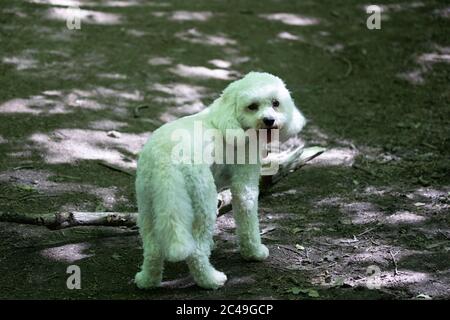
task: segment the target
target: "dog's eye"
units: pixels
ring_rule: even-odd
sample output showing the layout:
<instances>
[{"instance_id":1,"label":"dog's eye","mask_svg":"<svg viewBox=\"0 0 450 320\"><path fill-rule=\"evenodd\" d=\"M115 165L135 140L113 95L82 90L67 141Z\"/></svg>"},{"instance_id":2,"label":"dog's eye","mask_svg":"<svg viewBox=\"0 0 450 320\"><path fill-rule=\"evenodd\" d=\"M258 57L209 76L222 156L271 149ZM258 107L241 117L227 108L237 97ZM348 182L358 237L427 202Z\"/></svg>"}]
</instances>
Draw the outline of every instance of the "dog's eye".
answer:
<instances>
[{"instance_id":1,"label":"dog's eye","mask_svg":"<svg viewBox=\"0 0 450 320\"><path fill-rule=\"evenodd\" d=\"M274 99L272 102L272 106L276 108L277 107L279 107L279 103L280 104L278 100Z\"/></svg>"},{"instance_id":2,"label":"dog's eye","mask_svg":"<svg viewBox=\"0 0 450 320\"><path fill-rule=\"evenodd\" d=\"M257 103L253 103L249 105L248 108L250 110L256 110L258 109L258 105Z\"/></svg>"}]
</instances>

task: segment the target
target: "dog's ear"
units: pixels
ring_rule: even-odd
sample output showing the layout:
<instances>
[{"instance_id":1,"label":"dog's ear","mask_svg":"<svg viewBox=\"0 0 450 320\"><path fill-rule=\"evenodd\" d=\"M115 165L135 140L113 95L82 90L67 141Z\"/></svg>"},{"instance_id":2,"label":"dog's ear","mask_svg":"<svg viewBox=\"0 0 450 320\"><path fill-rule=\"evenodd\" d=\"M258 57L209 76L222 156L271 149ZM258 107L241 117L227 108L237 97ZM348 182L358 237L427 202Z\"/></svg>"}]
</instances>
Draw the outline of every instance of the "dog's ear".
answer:
<instances>
[{"instance_id":1,"label":"dog's ear","mask_svg":"<svg viewBox=\"0 0 450 320\"><path fill-rule=\"evenodd\" d=\"M289 115L288 120L288 121L281 131L282 140L287 140L287 139L296 135L300 132L306 123L306 119L296 107L292 102L290 117Z\"/></svg>"},{"instance_id":2,"label":"dog's ear","mask_svg":"<svg viewBox=\"0 0 450 320\"><path fill-rule=\"evenodd\" d=\"M233 130L233 136L244 137L245 133L238 119L238 105L239 81L235 81L228 86L223 92L221 96L214 102L211 110L213 114L212 121L216 128L220 130L223 136L226 137L227 130Z\"/></svg>"}]
</instances>

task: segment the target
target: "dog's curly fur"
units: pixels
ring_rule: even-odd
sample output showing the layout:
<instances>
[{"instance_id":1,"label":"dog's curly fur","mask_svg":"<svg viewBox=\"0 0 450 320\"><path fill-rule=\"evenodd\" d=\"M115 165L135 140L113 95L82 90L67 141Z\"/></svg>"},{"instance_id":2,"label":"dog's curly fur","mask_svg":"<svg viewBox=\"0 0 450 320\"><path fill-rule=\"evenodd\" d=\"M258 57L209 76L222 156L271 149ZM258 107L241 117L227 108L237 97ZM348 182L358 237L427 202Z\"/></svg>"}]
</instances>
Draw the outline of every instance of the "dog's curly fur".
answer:
<instances>
[{"instance_id":1,"label":"dog's curly fur","mask_svg":"<svg viewBox=\"0 0 450 320\"><path fill-rule=\"evenodd\" d=\"M209 260L213 242L213 231L216 218L217 191L229 185L232 193L232 203L241 255L244 259L261 261L269 256L269 249L261 243L257 211L258 207L258 188L261 166L259 161L255 164L194 164L174 164L171 157L175 143L171 138L172 132L177 129L183 129L193 133L195 121L201 121L205 129L218 129L225 137L225 130L234 129L240 135L245 135L245 129L279 128L281 140L297 134L305 124L305 119L295 106L282 80L268 73L250 72L245 77L230 84L216 100L208 108L194 115L181 118L165 125L155 131L140 153L137 172L136 191L139 213L138 224L143 243L144 257L141 271L136 274L135 281L139 288L148 288L160 285L162 279L163 265L164 261L179 261L186 260L190 271L196 283L203 288L215 289L223 285L227 279L226 275L213 267ZM268 127L263 118L271 118L275 122ZM205 143L195 139L194 143ZM280 105L274 105L275 99Z\"/></svg>"}]
</instances>

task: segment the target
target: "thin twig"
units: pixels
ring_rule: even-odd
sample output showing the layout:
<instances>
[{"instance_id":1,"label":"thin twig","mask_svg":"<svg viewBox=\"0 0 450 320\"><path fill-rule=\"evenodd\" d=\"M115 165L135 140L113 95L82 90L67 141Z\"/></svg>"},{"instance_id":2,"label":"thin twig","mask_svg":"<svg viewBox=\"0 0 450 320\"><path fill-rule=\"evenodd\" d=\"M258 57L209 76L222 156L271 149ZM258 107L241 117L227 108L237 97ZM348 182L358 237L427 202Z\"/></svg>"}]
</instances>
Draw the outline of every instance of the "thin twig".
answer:
<instances>
[{"instance_id":1,"label":"thin twig","mask_svg":"<svg viewBox=\"0 0 450 320\"><path fill-rule=\"evenodd\" d=\"M286 250L290 251L294 253L296 253L296 254L301 256L302 255L301 252L300 252L297 250L283 245L279 245L276 247L281 248L282 248Z\"/></svg>"},{"instance_id":2,"label":"thin twig","mask_svg":"<svg viewBox=\"0 0 450 320\"><path fill-rule=\"evenodd\" d=\"M357 237L361 237L361 236L366 234L378 228L380 226L378 225L372 228L370 228L357 235Z\"/></svg>"},{"instance_id":3,"label":"thin twig","mask_svg":"<svg viewBox=\"0 0 450 320\"><path fill-rule=\"evenodd\" d=\"M335 55L336 58L343 61L347 64L347 70L343 77L341 78L345 78L347 77L352 73L353 69L353 68L352 64L350 60L346 58L341 56L337 56Z\"/></svg>"},{"instance_id":4,"label":"thin twig","mask_svg":"<svg viewBox=\"0 0 450 320\"><path fill-rule=\"evenodd\" d=\"M133 111L134 116L135 118L139 118L140 116L139 111L140 113L140 109L150 108L149 107L148 105L141 105L136 107L135 107Z\"/></svg>"},{"instance_id":5,"label":"thin twig","mask_svg":"<svg viewBox=\"0 0 450 320\"><path fill-rule=\"evenodd\" d=\"M394 272L394 276L397 276L398 274L398 267L397 262L394 255L390 249L389 252L389 253L391 257L395 268Z\"/></svg>"},{"instance_id":6,"label":"thin twig","mask_svg":"<svg viewBox=\"0 0 450 320\"><path fill-rule=\"evenodd\" d=\"M13 169L14 171L26 169L32 169L35 167L32 165L21 165L23 166L14 167Z\"/></svg>"}]
</instances>

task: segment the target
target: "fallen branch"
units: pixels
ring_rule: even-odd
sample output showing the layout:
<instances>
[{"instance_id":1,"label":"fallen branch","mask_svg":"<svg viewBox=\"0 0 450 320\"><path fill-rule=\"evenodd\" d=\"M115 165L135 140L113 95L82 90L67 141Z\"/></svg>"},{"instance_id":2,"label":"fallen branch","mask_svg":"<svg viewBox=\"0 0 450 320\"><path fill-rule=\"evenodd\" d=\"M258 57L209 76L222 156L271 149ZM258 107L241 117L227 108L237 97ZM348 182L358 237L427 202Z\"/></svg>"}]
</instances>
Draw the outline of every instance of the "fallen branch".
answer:
<instances>
[{"instance_id":1,"label":"fallen branch","mask_svg":"<svg viewBox=\"0 0 450 320\"><path fill-rule=\"evenodd\" d=\"M308 162L315 158L324 152L326 148L318 147L304 148L300 146L294 149L278 153L274 156L266 160L266 165L271 161L276 161L278 164L278 171L273 175L262 176L260 182L260 196L263 197L270 193L271 188L289 174L294 172L304 166ZM232 198L230 190L226 190L219 193L218 216L223 215L231 210L231 200Z\"/></svg>"},{"instance_id":2,"label":"fallen branch","mask_svg":"<svg viewBox=\"0 0 450 320\"><path fill-rule=\"evenodd\" d=\"M41 214L7 213L0 213L0 221L5 222L11 222L38 225L42 225L52 229L57 229L78 226L92 225L103 226L136 226L137 213L102 212L84 212L72 211L70 212L51 213Z\"/></svg>"},{"instance_id":3,"label":"fallen branch","mask_svg":"<svg viewBox=\"0 0 450 320\"><path fill-rule=\"evenodd\" d=\"M52 229L57 229L78 226L95 225L100 226L135 226L137 219L137 213L101 212L84 212L72 211L70 212L35 214L13 213L4 213L0 212L0 221L9 222L38 225L42 225ZM309 161L323 153L326 149L319 147L305 148L297 147L293 150L288 150L278 153L269 160L278 162L278 170L274 175L268 176L262 176L260 185L261 193L261 197L267 195L272 187L286 176L302 167ZM219 193L217 211L219 216L223 215L231 210L231 193L228 189ZM102 162L98 162L99 164L114 170L133 175L132 173L120 168Z\"/></svg>"}]
</instances>

